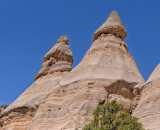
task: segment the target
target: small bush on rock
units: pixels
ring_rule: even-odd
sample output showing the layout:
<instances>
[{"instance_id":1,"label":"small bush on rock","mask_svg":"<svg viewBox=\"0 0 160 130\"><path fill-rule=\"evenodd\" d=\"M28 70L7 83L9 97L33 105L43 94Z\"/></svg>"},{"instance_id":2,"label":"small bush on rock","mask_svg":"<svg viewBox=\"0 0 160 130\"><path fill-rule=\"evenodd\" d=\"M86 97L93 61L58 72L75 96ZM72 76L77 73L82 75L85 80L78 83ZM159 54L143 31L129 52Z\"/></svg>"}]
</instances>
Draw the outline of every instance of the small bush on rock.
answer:
<instances>
[{"instance_id":1,"label":"small bush on rock","mask_svg":"<svg viewBox=\"0 0 160 130\"><path fill-rule=\"evenodd\" d=\"M98 105L94 111L93 114L93 120L91 120L91 122L82 129L85 130L145 130L142 128L142 124L138 122L138 118L134 117L131 115L127 113L122 112L123 108L123 105L116 103L118 102L114 100L109 103L107 103L103 105Z\"/></svg>"}]
</instances>

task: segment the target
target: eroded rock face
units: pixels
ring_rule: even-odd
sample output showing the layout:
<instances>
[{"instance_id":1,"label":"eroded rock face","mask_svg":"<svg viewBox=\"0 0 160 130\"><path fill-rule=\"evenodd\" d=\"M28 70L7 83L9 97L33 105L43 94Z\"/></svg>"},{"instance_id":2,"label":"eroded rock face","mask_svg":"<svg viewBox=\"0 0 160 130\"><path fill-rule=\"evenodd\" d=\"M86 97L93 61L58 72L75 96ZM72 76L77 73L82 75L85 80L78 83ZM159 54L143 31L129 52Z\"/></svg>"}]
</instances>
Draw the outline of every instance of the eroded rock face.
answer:
<instances>
[{"instance_id":1,"label":"eroded rock face","mask_svg":"<svg viewBox=\"0 0 160 130\"><path fill-rule=\"evenodd\" d=\"M93 37L93 40L96 40L100 35L105 33L106 34L113 34L117 36L123 40L123 39L127 37L127 32L124 26L119 17L117 12L115 11L113 11L108 18L103 24L95 33Z\"/></svg>"},{"instance_id":2,"label":"eroded rock face","mask_svg":"<svg viewBox=\"0 0 160 130\"><path fill-rule=\"evenodd\" d=\"M4 111L0 117L0 126L3 126L3 130L13 130L22 129L26 130L28 126L32 120L35 115L40 104L42 104L48 96L52 90L60 81L62 79L68 74L71 69L71 66L73 62L73 56L70 48L67 42L68 42L68 38L65 36L61 36L56 45L46 54L44 58L44 62L41 69L39 73L35 79L36 81L23 93ZM55 62L51 64L52 60L53 59L55 59Z\"/></svg>"},{"instance_id":3,"label":"eroded rock face","mask_svg":"<svg viewBox=\"0 0 160 130\"><path fill-rule=\"evenodd\" d=\"M35 78L36 81L39 78L48 74L52 74L56 72L57 72L61 71L59 72L69 71L67 72L71 71L71 67L73 62L73 55L69 45L68 44L68 38L66 35L62 36L58 39L58 40L56 45L44 56L43 63L41 69L38 74Z\"/></svg>"},{"instance_id":4,"label":"eroded rock face","mask_svg":"<svg viewBox=\"0 0 160 130\"><path fill-rule=\"evenodd\" d=\"M116 99L120 103L124 105L126 112L131 113L135 108L137 104L137 97L139 97L140 90L137 86L144 83L144 79L143 79L131 54L128 53L128 49L127 45L120 36L110 33L111 34L102 33L93 43L81 62L62 80L59 83L52 91L48 97L45 103L41 104L34 118L30 124L27 130L46 129L60 130L62 129L75 130L76 128L81 129L90 121L92 117L92 113L98 104L102 104L106 102L110 102L111 100Z\"/></svg>"},{"instance_id":5,"label":"eroded rock face","mask_svg":"<svg viewBox=\"0 0 160 130\"><path fill-rule=\"evenodd\" d=\"M45 129L51 129L55 130L66 129L72 129L74 130L75 128L82 129L86 123L87 123L91 120L93 111L98 104L102 104L106 102L109 102L114 99L118 100L119 103L123 103L125 106L125 111L127 112L131 112L134 106L133 102L132 101L135 95L131 94L130 93L130 88L133 84L129 84L124 81L119 81L117 82L113 80L99 79L87 79L85 80L78 81L70 84L57 86L47 98L45 103L40 105L40 106L34 118L28 128L28 130ZM119 87L118 93L115 89L117 86L119 82L124 87L120 86ZM109 92L106 91L107 88L104 86L109 86L114 87L112 91L112 87ZM127 95L126 91L130 94Z\"/></svg>"},{"instance_id":6,"label":"eroded rock face","mask_svg":"<svg viewBox=\"0 0 160 130\"><path fill-rule=\"evenodd\" d=\"M141 98L138 105L133 114L134 116L138 117L140 122L142 122L143 125L145 129L155 130L159 130L160 128L160 63L153 72L148 80L144 86L143 84L143 89L142 93Z\"/></svg>"},{"instance_id":7,"label":"eroded rock face","mask_svg":"<svg viewBox=\"0 0 160 130\"><path fill-rule=\"evenodd\" d=\"M0 125L5 129L9 129L14 130L14 129L41 130L74 130L77 128L80 130L91 120L93 111L99 103L100 105L115 99L120 103L124 105L126 112L131 113L135 108L139 100L140 94L141 94L142 84L144 84L144 80L140 73L136 64L131 54L129 54L127 45L123 40L127 35L125 28L116 12L112 12L107 21L94 33L94 41L82 60L70 73L71 65L73 61L71 52L68 43L67 45L68 40L65 36L60 38L55 46L45 55L42 67L35 79L35 83L30 87L12 104L9 107L1 116ZM10 114L14 115L10 120ZM22 109L28 107L23 111ZM25 124L23 124L25 120Z\"/></svg>"}]
</instances>

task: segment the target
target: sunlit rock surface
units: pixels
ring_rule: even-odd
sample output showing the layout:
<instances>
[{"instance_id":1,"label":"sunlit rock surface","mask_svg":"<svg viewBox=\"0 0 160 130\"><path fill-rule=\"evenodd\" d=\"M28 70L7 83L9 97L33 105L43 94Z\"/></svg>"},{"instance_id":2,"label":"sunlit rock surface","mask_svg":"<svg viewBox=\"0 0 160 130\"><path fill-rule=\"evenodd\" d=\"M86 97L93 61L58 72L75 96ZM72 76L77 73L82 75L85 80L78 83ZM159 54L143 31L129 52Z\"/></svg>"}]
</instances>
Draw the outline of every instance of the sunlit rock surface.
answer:
<instances>
[{"instance_id":1,"label":"sunlit rock surface","mask_svg":"<svg viewBox=\"0 0 160 130\"><path fill-rule=\"evenodd\" d=\"M159 130L160 128L160 64L159 64L152 73L145 85L144 84L142 93L141 98L137 107L133 114L134 116L138 117L140 122L142 122L143 125L145 129L155 130Z\"/></svg>"},{"instance_id":2,"label":"sunlit rock surface","mask_svg":"<svg viewBox=\"0 0 160 130\"><path fill-rule=\"evenodd\" d=\"M3 112L0 118L0 126L5 130L17 130L15 129L24 130L74 130L77 128L80 130L91 120L93 111L98 104L103 104L112 100L116 99L119 103L123 104L126 112L132 113L139 101L144 80L140 73L136 64L132 56L128 51L128 47L124 40L127 35L126 30L117 13L118 12L113 11L107 20L95 33L93 37L94 41L82 60L72 71L71 66L73 62L73 56L68 43L68 39L65 35L59 39L57 43L45 56L43 60L43 64L41 70L35 78L35 82L14 102Z\"/></svg>"}]
</instances>

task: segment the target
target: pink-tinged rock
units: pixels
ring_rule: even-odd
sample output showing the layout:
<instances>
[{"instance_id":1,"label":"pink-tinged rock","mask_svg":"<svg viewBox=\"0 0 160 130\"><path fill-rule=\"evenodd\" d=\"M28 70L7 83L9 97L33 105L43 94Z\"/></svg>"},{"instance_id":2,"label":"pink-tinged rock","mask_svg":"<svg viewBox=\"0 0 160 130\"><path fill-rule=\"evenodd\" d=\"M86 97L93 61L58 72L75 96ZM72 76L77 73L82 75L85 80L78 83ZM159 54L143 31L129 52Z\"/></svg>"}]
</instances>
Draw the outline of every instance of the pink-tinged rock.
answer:
<instances>
[{"instance_id":1,"label":"pink-tinged rock","mask_svg":"<svg viewBox=\"0 0 160 130\"><path fill-rule=\"evenodd\" d=\"M138 103L141 91L141 85L144 84L144 80L140 73L136 64L132 56L128 51L127 45L123 40L127 35L125 28L116 12L112 12L105 24L101 26L94 35L94 41L82 60L70 73L73 58L72 53L67 43L68 39L65 36L60 38L55 46L45 55L42 67L35 79L35 83L30 87L13 103L2 114L0 118L0 127L12 130L16 129L39 130L74 130L77 128L80 130L92 119L92 113L98 104L101 105L112 100L116 100L120 103L123 104L126 112L132 113Z\"/></svg>"},{"instance_id":2,"label":"pink-tinged rock","mask_svg":"<svg viewBox=\"0 0 160 130\"><path fill-rule=\"evenodd\" d=\"M102 104L110 101L115 99L120 103L124 105L126 112L130 113L134 110L136 106L138 101L137 96L140 97L140 88L136 86L139 84L144 84L144 80L140 73L134 60L131 54L128 53L128 49L127 45L121 38L114 34L106 34L102 34L95 40L90 48L85 55L82 61L63 79L59 83L52 91L48 97L45 103L41 104L34 118L30 124L28 130L44 129L62 130L60 129L75 130L76 128L81 129L90 121L92 117L92 113L98 104Z\"/></svg>"},{"instance_id":3,"label":"pink-tinged rock","mask_svg":"<svg viewBox=\"0 0 160 130\"><path fill-rule=\"evenodd\" d=\"M35 79L36 81L27 89L1 114L0 119L0 127L3 127L3 130L20 130L27 129L28 126L32 120L35 115L37 110L39 107L39 105L43 103L48 96L52 90L59 82L62 79L68 74L71 69L71 66L73 62L73 56L70 48L67 42L68 42L68 38L66 36L62 36L56 45L45 55L43 64L41 69L39 73L36 77ZM55 59L55 62L53 62L53 59ZM51 62L53 63L48 63Z\"/></svg>"},{"instance_id":4,"label":"pink-tinged rock","mask_svg":"<svg viewBox=\"0 0 160 130\"><path fill-rule=\"evenodd\" d=\"M58 39L57 44L56 43L53 47L44 57L42 66L38 74L35 78L36 81L37 79L46 75L55 73L56 72L63 72L67 71L67 72L71 71L71 67L73 62L73 56L72 52L68 43L68 38L65 34L64 36L62 36Z\"/></svg>"},{"instance_id":5,"label":"pink-tinged rock","mask_svg":"<svg viewBox=\"0 0 160 130\"><path fill-rule=\"evenodd\" d=\"M127 32L124 25L123 24L117 12L116 11L112 11L108 18L96 32L94 33L93 40L95 40L102 34L113 34L117 36L123 40L123 39L127 37Z\"/></svg>"},{"instance_id":6,"label":"pink-tinged rock","mask_svg":"<svg viewBox=\"0 0 160 130\"><path fill-rule=\"evenodd\" d=\"M143 125L145 129L154 130L159 130L160 128L160 63L155 69L149 78L145 85L143 85L143 89L141 97L137 107L134 112L133 115L139 118L139 121L142 122Z\"/></svg>"}]
</instances>

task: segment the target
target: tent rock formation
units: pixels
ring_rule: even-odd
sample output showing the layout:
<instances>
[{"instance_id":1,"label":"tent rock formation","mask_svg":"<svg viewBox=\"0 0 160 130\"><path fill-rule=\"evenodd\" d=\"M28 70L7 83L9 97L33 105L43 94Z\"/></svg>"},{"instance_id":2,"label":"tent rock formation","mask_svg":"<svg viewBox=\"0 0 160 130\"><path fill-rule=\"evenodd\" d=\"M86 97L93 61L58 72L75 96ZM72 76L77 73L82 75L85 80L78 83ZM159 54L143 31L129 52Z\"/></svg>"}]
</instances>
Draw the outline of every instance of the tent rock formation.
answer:
<instances>
[{"instance_id":1,"label":"tent rock formation","mask_svg":"<svg viewBox=\"0 0 160 130\"><path fill-rule=\"evenodd\" d=\"M64 36L62 36L58 39L57 43L44 57L42 66L40 72L38 74L35 78L36 81L39 78L48 74L52 74L52 73L60 71L60 72L67 71L71 71L71 66L73 62L73 55L71 50L67 42L68 42L68 38L65 34Z\"/></svg>"},{"instance_id":2,"label":"tent rock formation","mask_svg":"<svg viewBox=\"0 0 160 130\"><path fill-rule=\"evenodd\" d=\"M113 11L105 22L94 34L93 39L94 41L82 60L72 71L71 68L73 61L73 54L68 44L68 40L67 36L61 36L56 45L44 56L42 67L38 74L35 78L35 82L6 109L0 116L0 129L7 130L50 130L74 130L77 128L80 130L92 119L92 113L98 104L102 104L106 102L109 102L114 99L125 106L125 112L132 113L139 118L144 125L145 128L159 128L159 115L160 111L159 106L159 97L160 73L160 69L159 65L150 77L146 84L140 73L132 55L128 51L128 47L124 40L127 36L127 32L116 11ZM154 121L149 120L154 118Z\"/></svg>"}]
</instances>

